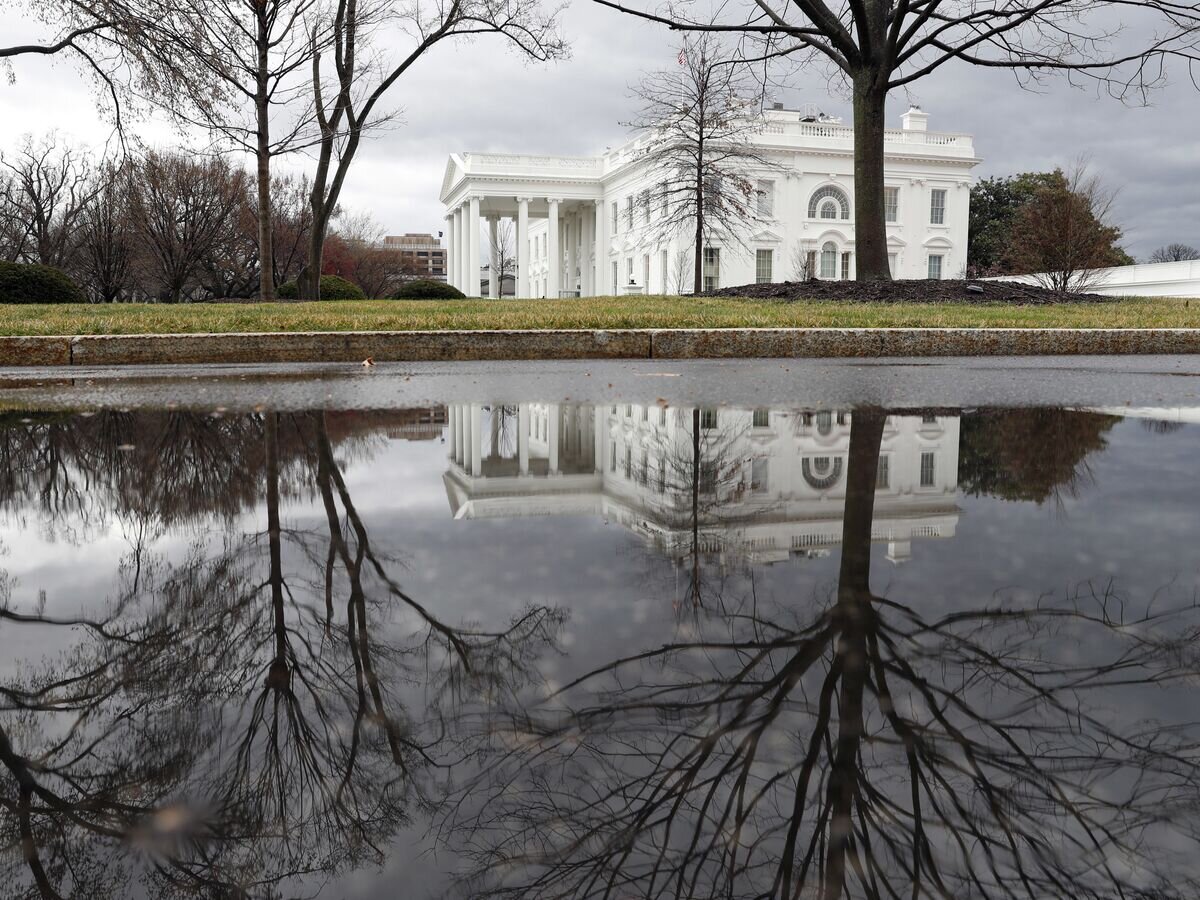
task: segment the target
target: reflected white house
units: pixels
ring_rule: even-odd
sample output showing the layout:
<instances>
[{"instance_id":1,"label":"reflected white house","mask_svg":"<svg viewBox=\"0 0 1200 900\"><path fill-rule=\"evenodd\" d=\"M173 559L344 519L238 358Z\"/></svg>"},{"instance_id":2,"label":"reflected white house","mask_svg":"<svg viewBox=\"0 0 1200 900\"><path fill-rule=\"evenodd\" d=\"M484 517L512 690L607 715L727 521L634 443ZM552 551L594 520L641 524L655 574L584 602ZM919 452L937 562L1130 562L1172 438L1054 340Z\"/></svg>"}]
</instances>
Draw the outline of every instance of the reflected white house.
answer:
<instances>
[{"instance_id":1,"label":"reflected white house","mask_svg":"<svg viewBox=\"0 0 1200 900\"><path fill-rule=\"evenodd\" d=\"M721 408L696 409L661 406L527 403L509 407L453 403L448 412L451 465L443 477L454 518L469 519L591 514L630 528L666 555L679 558L695 549L725 561L771 562L797 555L817 555L841 542L851 412ZM959 516L957 484L959 425L957 416L890 416L885 427L878 470L873 538L888 545L888 558L899 563L910 556L913 539L953 537Z\"/></svg>"}]
</instances>

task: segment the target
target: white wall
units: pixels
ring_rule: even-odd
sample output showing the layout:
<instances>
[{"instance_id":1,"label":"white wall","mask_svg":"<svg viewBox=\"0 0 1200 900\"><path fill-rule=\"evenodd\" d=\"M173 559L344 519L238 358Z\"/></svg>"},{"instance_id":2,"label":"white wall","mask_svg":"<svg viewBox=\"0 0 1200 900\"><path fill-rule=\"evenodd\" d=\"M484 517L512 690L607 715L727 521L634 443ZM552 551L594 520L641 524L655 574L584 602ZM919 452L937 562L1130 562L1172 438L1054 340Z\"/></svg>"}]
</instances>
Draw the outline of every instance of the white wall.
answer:
<instances>
[{"instance_id":1,"label":"white wall","mask_svg":"<svg viewBox=\"0 0 1200 900\"><path fill-rule=\"evenodd\" d=\"M1097 281L1084 289L1089 292L1112 296L1179 297L1200 298L1200 259L1190 261L1141 264L1095 270ZM1038 284L1036 275L1022 276L1006 276L989 280L1007 280L1030 284Z\"/></svg>"}]
</instances>

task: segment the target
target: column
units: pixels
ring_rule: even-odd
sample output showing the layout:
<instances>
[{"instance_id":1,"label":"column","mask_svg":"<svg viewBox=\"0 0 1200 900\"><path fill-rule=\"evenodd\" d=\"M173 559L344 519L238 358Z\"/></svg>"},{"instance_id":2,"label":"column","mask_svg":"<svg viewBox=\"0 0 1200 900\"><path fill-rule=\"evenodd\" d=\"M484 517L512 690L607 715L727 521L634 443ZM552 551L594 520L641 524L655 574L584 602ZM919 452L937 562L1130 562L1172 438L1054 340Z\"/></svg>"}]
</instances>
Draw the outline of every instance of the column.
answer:
<instances>
[{"instance_id":1,"label":"column","mask_svg":"<svg viewBox=\"0 0 1200 900\"><path fill-rule=\"evenodd\" d=\"M530 287L530 257L528 227L528 209L530 198L521 196L518 200L517 235L517 264L515 289L517 298L527 298L533 295Z\"/></svg>"},{"instance_id":2,"label":"column","mask_svg":"<svg viewBox=\"0 0 1200 900\"><path fill-rule=\"evenodd\" d=\"M482 409L480 404L472 403L469 408L471 443L469 450L469 461L471 476L476 477L480 476L482 459L481 450L481 423Z\"/></svg>"},{"instance_id":3,"label":"column","mask_svg":"<svg viewBox=\"0 0 1200 900\"><path fill-rule=\"evenodd\" d=\"M604 252L606 245L604 238L605 223L604 208L604 202L601 200L596 202L594 236L595 246L594 251L595 255L594 296L599 296L616 292L615 288L607 287L608 269L608 254Z\"/></svg>"},{"instance_id":4,"label":"column","mask_svg":"<svg viewBox=\"0 0 1200 900\"><path fill-rule=\"evenodd\" d=\"M499 270L500 263L498 217L493 215L488 217L490 254L489 259L489 298L498 299L501 295L502 280L503 274Z\"/></svg>"},{"instance_id":5,"label":"column","mask_svg":"<svg viewBox=\"0 0 1200 900\"><path fill-rule=\"evenodd\" d=\"M452 217L454 238L452 251L448 260L448 270L453 273L454 286L461 291L463 283L462 274L462 246L464 234L462 210L460 205L453 210Z\"/></svg>"},{"instance_id":6,"label":"column","mask_svg":"<svg viewBox=\"0 0 1200 900\"><path fill-rule=\"evenodd\" d=\"M455 218L453 213L448 213L445 218L447 223L446 231L447 239L447 248L445 269L447 282L452 286L457 287L457 271L453 263L456 246L455 223Z\"/></svg>"},{"instance_id":7,"label":"column","mask_svg":"<svg viewBox=\"0 0 1200 900\"><path fill-rule=\"evenodd\" d=\"M455 455L455 451L458 427L454 408L452 404L448 409L448 455L453 459Z\"/></svg>"},{"instance_id":8,"label":"column","mask_svg":"<svg viewBox=\"0 0 1200 900\"><path fill-rule=\"evenodd\" d=\"M585 203L581 208L578 216L580 237L578 255L580 295L582 297L591 295L589 283L590 269L590 231L592 220L590 209Z\"/></svg>"},{"instance_id":9,"label":"column","mask_svg":"<svg viewBox=\"0 0 1200 900\"><path fill-rule=\"evenodd\" d=\"M558 404L550 404L548 417L549 475L559 474L559 456L560 408Z\"/></svg>"},{"instance_id":10,"label":"column","mask_svg":"<svg viewBox=\"0 0 1200 900\"><path fill-rule=\"evenodd\" d=\"M454 415L457 425L456 429L455 460L461 466L464 460L464 447L466 446L465 423L464 410L462 404L455 404L454 409Z\"/></svg>"},{"instance_id":11,"label":"column","mask_svg":"<svg viewBox=\"0 0 1200 900\"><path fill-rule=\"evenodd\" d=\"M517 432L519 475L529 475L529 447L530 425L530 408L528 403L521 403L518 407L518 428Z\"/></svg>"},{"instance_id":12,"label":"column","mask_svg":"<svg viewBox=\"0 0 1200 900\"><path fill-rule=\"evenodd\" d=\"M470 282L467 273L468 246L467 233L467 205L464 201L460 206L457 214L458 222L458 250L457 269L459 277L458 289L468 296L472 296L468 290Z\"/></svg>"},{"instance_id":13,"label":"column","mask_svg":"<svg viewBox=\"0 0 1200 900\"><path fill-rule=\"evenodd\" d=\"M594 467L594 472L602 472L604 464L604 438L607 432L606 426L607 418L604 407L598 405L593 408Z\"/></svg>"},{"instance_id":14,"label":"column","mask_svg":"<svg viewBox=\"0 0 1200 900\"><path fill-rule=\"evenodd\" d=\"M548 200L549 208L548 233L548 285L546 293L549 298L558 298L561 284L560 274L561 264L561 256L559 242L559 201L556 197Z\"/></svg>"},{"instance_id":15,"label":"column","mask_svg":"<svg viewBox=\"0 0 1200 900\"><path fill-rule=\"evenodd\" d=\"M573 292L579 283L577 280L579 235L579 219L578 214L573 212L567 219L567 280L566 289Z\"/></svg>"},{"instance_id":16,"label":"column","mask_svg":"<svg viewBox=\"0 0 1200 900\"><path fill-rule=\"evenodd\" d=\"M481 267L480 242L480 216L479 211L480 203L478 197L471 197L468 204L467 225L467 234L468 258L467 264L468 274L467 286L463 291L470 297L480 297Z\"/></svg>"}]
</instances>

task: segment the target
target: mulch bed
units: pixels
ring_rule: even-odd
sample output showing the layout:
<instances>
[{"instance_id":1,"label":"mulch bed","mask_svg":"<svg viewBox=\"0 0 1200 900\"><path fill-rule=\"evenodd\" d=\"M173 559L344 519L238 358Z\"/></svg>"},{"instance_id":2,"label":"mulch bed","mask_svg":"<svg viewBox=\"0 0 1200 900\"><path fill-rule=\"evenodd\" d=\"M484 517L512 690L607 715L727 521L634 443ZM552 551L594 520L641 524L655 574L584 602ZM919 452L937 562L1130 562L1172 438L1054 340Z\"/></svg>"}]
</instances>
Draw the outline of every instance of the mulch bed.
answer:
<instances>
[{"instance_id":1,"label":"mulch bed","mask_svg":"<svg viewBox=\"0 0 1200 900\"><path fill-rule=\"evenodd\" d=\"M1009 282L958 280L905 280L864 282L821 280L814 281L750 284L707 292L704 296L725 296L755 299L812 300L873 303L933 303L995 305L1049 305L1067 303L1116 303L1120 298L1088 293L1059 294L1038 286Z\"/></svg>"}]
</instances>

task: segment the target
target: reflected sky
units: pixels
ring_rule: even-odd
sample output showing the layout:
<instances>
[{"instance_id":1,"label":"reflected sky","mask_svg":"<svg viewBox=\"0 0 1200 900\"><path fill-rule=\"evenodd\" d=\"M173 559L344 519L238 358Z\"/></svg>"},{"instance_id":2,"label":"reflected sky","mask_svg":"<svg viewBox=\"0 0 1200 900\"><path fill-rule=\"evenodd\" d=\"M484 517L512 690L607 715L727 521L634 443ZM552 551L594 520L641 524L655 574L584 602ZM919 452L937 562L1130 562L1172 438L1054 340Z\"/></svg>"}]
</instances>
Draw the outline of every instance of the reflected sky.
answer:
<instances>
[{"instance_id":1,"label":"reflected sky","mask_svg":"<svg viewBox=\"0 0 1200 900\"><path fill-rule=\"evenodd\" d=\"M12 412L0 421L0 787L6 890L14 897L391 897L402 882L407 896L587 897L1194 896L1200 724L1194 722L1200 519L1199 428L1180 410L734 408L482 402L405 410L206 414L179 411Z\"/></svg>"}]
</instances>

